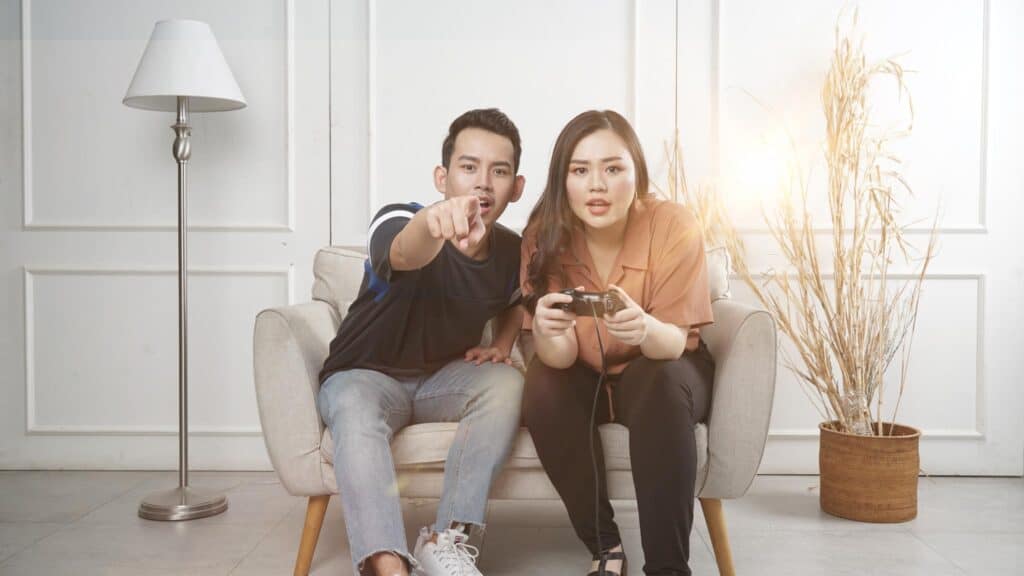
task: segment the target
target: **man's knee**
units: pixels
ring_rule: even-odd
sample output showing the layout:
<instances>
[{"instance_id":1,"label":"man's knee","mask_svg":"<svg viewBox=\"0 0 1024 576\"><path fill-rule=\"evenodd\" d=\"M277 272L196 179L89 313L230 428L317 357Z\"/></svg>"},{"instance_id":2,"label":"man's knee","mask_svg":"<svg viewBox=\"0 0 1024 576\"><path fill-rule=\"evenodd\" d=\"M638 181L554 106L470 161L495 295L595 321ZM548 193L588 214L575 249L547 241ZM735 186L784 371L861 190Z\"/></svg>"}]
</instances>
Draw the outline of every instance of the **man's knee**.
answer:
<instances>
[{"instance_id":1,"label":"man's knee","mask_svg":"<svg viewBox=\"0 0 1024 576\"><path fill-rule=\"evenodd\" d=\"M484 399L491 405L502 407L508 406L513 407L518 411L521 404L524 387L524 377L518 369L505 364L487 364L480 367L484 369L480 377Z\"/></svg>"},{"instance_id":2,"label":"man's knee","mask_svg":"<svg viewBox=\"0 0 1024 576\"><path fill-rule=\"evenodd\" d=\"M384 423L388 417L390 409L384 397L371 383L357 382L337 382L319 396L322 404L320 411L326 425L331 428L343 427L348 429L369 426L379 423Z\"/></svg>"}]
</instances>

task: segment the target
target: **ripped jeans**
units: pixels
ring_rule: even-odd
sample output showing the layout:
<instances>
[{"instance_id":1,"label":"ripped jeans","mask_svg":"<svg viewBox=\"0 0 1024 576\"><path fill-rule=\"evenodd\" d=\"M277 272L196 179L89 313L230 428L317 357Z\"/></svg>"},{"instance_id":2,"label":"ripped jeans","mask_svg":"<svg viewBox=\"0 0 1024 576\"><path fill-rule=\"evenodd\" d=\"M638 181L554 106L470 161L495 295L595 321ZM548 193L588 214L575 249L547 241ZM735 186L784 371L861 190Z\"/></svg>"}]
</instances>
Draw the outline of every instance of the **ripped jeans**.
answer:
<instances>
[{"instance_id":1,"label":"ripped jeans","mask_svg":"<svg viewBox=\"0 0 1024 576\"><path fill-rule=\"evenodd\" d=\"M501 470L518 432L524 379L518 370L508 365L486 363L478 366L459 358L430 375L410 378L395 378L374 370L356 369L334 373L321 385L317 400L319 414L332 434L334 467L356 574L362 573L366 559L379 552L390 551L401 555L413 566L417 565L407 547L390 441L399 430L407 425L428 422L458 422L459 426L447 456L443 489L434 530L443 532L455 523L472 524L483 528L488 496L492 483Z\"/></svg>"}]
</instances>

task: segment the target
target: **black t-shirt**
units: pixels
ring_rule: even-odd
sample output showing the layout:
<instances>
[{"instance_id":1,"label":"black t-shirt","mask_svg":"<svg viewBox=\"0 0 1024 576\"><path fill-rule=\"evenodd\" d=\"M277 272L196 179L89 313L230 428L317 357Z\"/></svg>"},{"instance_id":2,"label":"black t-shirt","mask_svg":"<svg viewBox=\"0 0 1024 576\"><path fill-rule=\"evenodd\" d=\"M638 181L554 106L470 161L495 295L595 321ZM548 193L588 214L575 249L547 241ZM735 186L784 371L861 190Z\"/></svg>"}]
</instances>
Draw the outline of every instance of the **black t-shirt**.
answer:
<instances>
[{"instance_id":1,"label":"black t-shirt","mask_svg":"<svg viewBox=\"0 0 1024 576\"><path fill-rule=\"evenodd\" d=\"M431 263L418 270L395 271L390 268L389 254L393 240L421 207L416 204L391 204L378 211L369 229L369 257L364 264L364 274L358 296L351 306L330 346L329 355L320 374L321 383L336 371L360 368L371 369L398 377L416 376L432 373L479 343L486 321L519 302L520 235L502 226L494 224L489 235L489 256L481 262L468 257L447 241Z\"/></svg>"}]
</instances>

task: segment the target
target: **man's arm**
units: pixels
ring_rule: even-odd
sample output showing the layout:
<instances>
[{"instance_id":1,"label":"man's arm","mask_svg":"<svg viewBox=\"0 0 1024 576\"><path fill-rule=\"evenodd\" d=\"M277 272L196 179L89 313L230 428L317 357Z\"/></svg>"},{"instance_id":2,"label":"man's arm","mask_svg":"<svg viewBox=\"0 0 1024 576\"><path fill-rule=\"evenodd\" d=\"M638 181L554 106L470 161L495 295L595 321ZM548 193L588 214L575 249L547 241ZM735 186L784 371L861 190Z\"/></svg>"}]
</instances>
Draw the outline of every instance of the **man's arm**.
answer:
<instances>
[{"instance_id":1,"label":"man's arm","mask_svg":"<svg viewBox=\"0 0 1024 576\"><path fill-rule=\"evenodd\" d=\"M521 330L525 310L522 305L517 305L509 308L500 314L497 320L495 328L495 336L491 346L498 348L506 357L510 356L512 348Z\"/></svg>"},{"instance_id":2,"label":"man's arm","mask_svg":"<svg viewBox=\"0 0 1024 576\"><path fill-rule=\"evenodd\" d=\"M479 209L479 200L474 196L464 196L445 200L419 210L394 239L390 247L389 256L391 269L398 271L417 270L429 264L441 250L446 240L454 239L464 248L474 245L482 239L486 231Z\"/></svg>"},{"instance_id":3,"label":"man's arm","mask_svg":"<svg viewBox=\"0 0 1024 576\"><path fill-rule=\"evenodd\" d=\"M490 345L486 347L477 346L467 351L464 359L478 365L484 362L503 362L511 365L511 351L520 332L525 310L522 305L515 305L505 310L498 315L494 323Z\"/></svg>"}]
</instances>

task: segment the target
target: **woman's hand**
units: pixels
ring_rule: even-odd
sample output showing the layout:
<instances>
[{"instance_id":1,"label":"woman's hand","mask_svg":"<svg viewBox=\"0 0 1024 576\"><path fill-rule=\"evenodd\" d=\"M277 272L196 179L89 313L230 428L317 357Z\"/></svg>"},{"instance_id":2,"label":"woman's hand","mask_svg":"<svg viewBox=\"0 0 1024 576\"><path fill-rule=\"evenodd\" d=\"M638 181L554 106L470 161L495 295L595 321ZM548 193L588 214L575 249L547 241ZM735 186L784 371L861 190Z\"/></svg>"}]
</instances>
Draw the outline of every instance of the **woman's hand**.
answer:
<instances>
[{"instance_id":1,"label":"woman's hand","mask_svg":"<svg viewBox=\"0 0 1024 576\"><path fill-rule=\"evenodd\" d=\"M609 285L610 289L617 294L624 307L612 315L606 313L604 317L605 323L610 335L623 342L630 345L640 345L647 337L649 325L649 315L622 289L615 285Z\"/></svg>"},{"instance_id":2,"label":"woman's hand","mask_svg":"<svg viewBox=\"0 0 1024 576\"><path fill-rule=\"evenodd\" d=\"M534 316L534 331L541 336L551 338L564 335L574 327L576 318L575 313L555 307L556 304L573 302L571 296L557 292L552 292L545 295L538 300Z\"/></svg>"}]
</instances>

